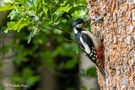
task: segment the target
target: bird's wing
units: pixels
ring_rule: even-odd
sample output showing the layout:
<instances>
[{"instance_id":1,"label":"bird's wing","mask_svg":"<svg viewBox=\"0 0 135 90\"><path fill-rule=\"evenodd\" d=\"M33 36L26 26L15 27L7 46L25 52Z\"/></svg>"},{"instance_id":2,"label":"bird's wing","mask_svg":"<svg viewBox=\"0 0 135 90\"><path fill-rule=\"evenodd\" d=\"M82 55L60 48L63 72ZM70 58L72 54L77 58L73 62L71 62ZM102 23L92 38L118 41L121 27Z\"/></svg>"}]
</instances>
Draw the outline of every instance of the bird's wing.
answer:
<instances>
[{"instance_id":1,"label":"bird's wing","mask_svg":"<svg viewBox=\"0 0 135 90\"><path fill-rule=\"evenodd\" d=\"M97 59L97 55L96 50L94 46L94 43L93 43L91 38L86 34L84 33L79 33L81 34L76 34L75 39L77 44L81 50L85 53L86 53L86 54L91 60L96 61ZM94 59L94 57L95 57L95 58Z\"/></svg>"},{"instance_id":2,"label":"bird's wing","mask_svg":"<svg viewBox=\"0 0 135 90\"><path fill-rule=\"evenodd\" d=\"M86 52L84 50L84 46L83 45L80 41L80 38L81 34L75 34L75 37L74 37L77 44L80 49L84 52Z\"/></svg>"},{"instance_id":3,"label":"bird's wing","mask_svg":"<svg viewBox=\"0 0 135 90\"><path fill-rule=\"evenodd\" d=\"M83 33L82 32L82 37L84 45L83 43L83 45L85 48L85 52L86 52L88 57L94 62L96 61L98 57L97 54L96 49L92 40L87 34Z\"/></svg>"}]
</instances>

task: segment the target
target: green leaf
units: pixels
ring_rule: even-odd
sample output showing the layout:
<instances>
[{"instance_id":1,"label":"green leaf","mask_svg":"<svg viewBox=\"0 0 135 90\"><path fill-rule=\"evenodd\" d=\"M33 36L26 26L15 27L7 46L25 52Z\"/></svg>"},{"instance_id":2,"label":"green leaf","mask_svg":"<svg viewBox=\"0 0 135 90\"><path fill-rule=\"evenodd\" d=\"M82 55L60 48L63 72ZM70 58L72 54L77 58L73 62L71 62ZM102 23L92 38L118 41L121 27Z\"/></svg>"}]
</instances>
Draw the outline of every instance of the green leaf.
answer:
<instances>
[{"instance_id":1,"label":"green leaf","mask_svg":"<svg viewBox=\"0 0 135 90\"><path fill-rule=\"evenodd\" d=\"M96 77L97 73L96 75L96 68L95 67L91 67L87 69L82 69L80 70L80 74L83 76L87 76L90 77L88 76L92 77Z\"/></svg>"},{"instance_id":2,"label":"green leaf","mask_svg":"<svg viewBox=\"0 0 135 90\"><path fill-rule=\"evenodd\" d=\"M7 27L5 31L6 32L10 31L8 30L13 30L15 28L16 22L9 22L7 23Z\"/></svg>"},{"instance_id":3,"label":"green leaf","mask_svg":"<svg viewBox=\"0 0 135 90\"><path fill-rule=\"evenodd\" d=\"M39 76L32 76L28 78L27 81L28 86L29 85L32 85L41 79L40 78Z\"/></svg>"},{"instance_id":4,"label":"green leaf","mask_svg":"<svg viewBox=\"0 0 135 90\"><path fill-rule=\"evenodd\" d=\"M9 5L5 5L5 6L0 7L0 11L4 11L14 9L14 6Z\"/></svg>"},{"instance_id":5,"label":"green leaf","mask_svg":"<svg viewBox=\"0 0 135 90\"><path fill-rule=\"evenodd\" d=\"M32 77L33 71L29 68L24 68L22 73L23 77L27 80L31 75Z\"/></svg>"},{"instance_id":6,"label":"green leaf","mask_svg":"<svg viewBox=\"0 0 135 90\"><path fill-rule=\"evenodd\" d=\"M65 63L64 67L67 69L71 69L74 68L77 63L78 63L77 60L69 60Z\"/></svg>"},{"instance_id":7,"label":"green leaf","mask_svg":"<svg viewBox=\"0 0 135 90\"><path fill-rule=\"evenodd\" d=\"M18 76L20 76L20 72L19 74L17 73L11 77L11 79L13 82L13 83L17 84L21 82L22 80L23 79Z\"/></svg>"},{"instance_id":8,"label":"green leaf","mask_svg":"<svg viewBox=\"0 0 135 90\"><path fill-rule=\"evenodd\" d=\"M57 10L60 12L67 12L73 7L68 5L64 7L61 7Z\"/></svg>"},{"instance_id":9,"label":"green leaf","mask_svg":"<svg viewBox=\"0 0 135 90\"><path fill-rule=\"evenodd\" d=\"M15 30L19 31L18 32L24 27L29 25L30 23L30 21L24 19L20 19L17 24Z\"/></svg>"},{"instance_id":10,"label":"green leaf","mask_svg":"<svg viewBox=\"0 0 135 90\"><path fill-rule=\"evenodd\" d=\"M8 32L10 30L17 30L18 32L23 28L26 26L28 26L30 23L30 21L26 19L22 18L17 22L9 22L7 23L7 27L5 32Z\"/></svg>"},{"instance_id":11,"label":"green leaf","mask_svg":"<svg viewBox=\"0 0 135 90\"><path fill-rule=\"evenodd\" d=\"M73 13L72 14L73 17L76 18L88 18L86 17L87 15L87 10L85 9L83 10L77 10Z\"/></svg>"},{"instance_id":12,"label":"green leaf","mask_svg":"<svg viewBox=\"0 0 135 90\"><path fill-rule=\"evenodd\" d=\"M16 10L12 10L8 16L9 18L10 16L10 19L14 21L19 20L20 16L19 14L21 13L14 11Z\"/></svg>"},{"instance_id":13,"label":"green leaf","mask_svg":"<svg viewBox=\"0 0 135 90\"><path fill-rule=\"evenodd\" d=\"M86 75L89 76L96 77L96 69L97 68L93 67L86 70Z\"/></svg>"}]
</instances>

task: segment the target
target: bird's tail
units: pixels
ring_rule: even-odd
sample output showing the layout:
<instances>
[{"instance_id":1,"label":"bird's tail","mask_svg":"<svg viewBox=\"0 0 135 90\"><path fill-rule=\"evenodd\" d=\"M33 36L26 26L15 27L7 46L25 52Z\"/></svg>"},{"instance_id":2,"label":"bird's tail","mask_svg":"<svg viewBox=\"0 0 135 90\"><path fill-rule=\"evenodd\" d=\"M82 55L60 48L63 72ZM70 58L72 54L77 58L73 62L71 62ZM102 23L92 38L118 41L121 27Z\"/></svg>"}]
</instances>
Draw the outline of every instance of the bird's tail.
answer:
<instances>
[{"instance_id":1,"label":"bird's tail","mask_svg":"<svg viewBox=\"0 0 135 90\"><path fill-rule=\"evenodd\" d=\"M96 62L96 65L100 72L104 78L105 80L107 77L107 76L104 69L102 65L98 65Z\"/></svg>"}]
</instances>

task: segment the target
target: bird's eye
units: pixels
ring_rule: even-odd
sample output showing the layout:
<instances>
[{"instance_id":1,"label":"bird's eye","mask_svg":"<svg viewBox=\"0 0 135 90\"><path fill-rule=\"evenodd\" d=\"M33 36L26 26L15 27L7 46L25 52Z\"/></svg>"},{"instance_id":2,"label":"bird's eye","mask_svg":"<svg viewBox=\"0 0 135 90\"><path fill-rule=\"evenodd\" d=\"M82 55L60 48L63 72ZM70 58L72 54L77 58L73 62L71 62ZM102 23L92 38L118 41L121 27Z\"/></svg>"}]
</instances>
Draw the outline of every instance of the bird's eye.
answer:
<instances>
[{"instance_id":1,"label":"bird's eye","mask_svg":"<svg viewBox=\"0 0 135 90\"><path fill-rule=\"evenodd\" d=\"M76 25L77 28L82 28L83 26L82 22L81 24Z\"/></svg>"}]
</instances>

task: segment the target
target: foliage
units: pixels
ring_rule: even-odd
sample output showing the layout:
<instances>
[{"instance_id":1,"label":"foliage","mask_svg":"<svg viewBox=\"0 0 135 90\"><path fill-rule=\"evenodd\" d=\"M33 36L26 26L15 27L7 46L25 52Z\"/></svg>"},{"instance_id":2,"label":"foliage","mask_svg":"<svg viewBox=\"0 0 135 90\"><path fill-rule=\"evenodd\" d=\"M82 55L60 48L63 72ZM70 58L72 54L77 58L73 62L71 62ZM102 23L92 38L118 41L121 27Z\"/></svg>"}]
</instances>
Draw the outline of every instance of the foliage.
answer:
<instances>
[{"instance_id":1,"label":"foliage","mask_svg":"<svg viewBox=\"0 0 135 90\"><path fill-rule=\"evenodd\" d=\"M11 10L14 8L14 7L9 4L8 4L5 6L0 7L0 11Z\"/></svg>"},{"instance_id":2,"label":"foliage","mask_svg":"<svg viewBox=\"0 0 135 90\"><path fill-rule=\"evenodd\" d=\"M40 77L38 76L33 75L33 71L29 68L25 67L27 68L24 68L22 72L16 74L12 77L13 83L17 85L18 83L21 84L19 83L26 85L25 89L26 88L29 88L39 80L40 80ZM20 78L21 77L23 78Z\"/></svg>"},{"instance_id":3,"label":"foliage","mask_svg":"<svg viewBox=\"0 0 135 90\"><path fill-rule=\"evenodd\" d=\"M56 33L59 33L59 29L62 32L72 29L68 26L71 26L71 21L75 18L79 17L84 18L86 15L87 10L85 10L85 1L83 0L74 1L68 0L69 1L59 0L23 0L11 0L13 1L9 3L11 4L8 4L0 8L0 11L4 10L8 10L12 9L8 17L12 20L7 23L7 27L5 31L6 32L8 32L10 30L17 30L18 32L23 28L27 26L31 27L31 33L29 37L30 40L37 32L42 31L46 32L51 30ZM55 28L55 27L59 27L60 28ZM52 30L53 29L55 30Z\"/></svg>"},{"instance_id":4,"label":"foliage","mask_svg":"<svg viewBox=\"0 0 135 90\"><path fill-rule=\"evenodd\" d=\"M80 71L82 72L80 73L83 77L84 76L90 77L88 76L93 77L97 76L96 75L96 68L94 67L90 68L89 68L85 70L84 69Z\"/></svg>"},{"instance_id":5,"label":"foliage","mask_svg":"<svg viewBox=\"0 0 135 90\"><path fill-rule=\"evenodd\" d=\"M16 54L14 58L14 62L17 66L15 67L22 68L17 70L18 72L11 78L15 83L19 82L26 83L30 87L40 80L35 71L42 67L47 67L52 71L54 72L57 67L57 70L67 69L71 69L75 67L78 63L78 55L74 53L77 52L78 54L78 49L76 45L72 39L73 38L71 26L71 22L76 18L83 18L86 20L88 19L87 15L87 11L85 3L86 3L85 0L11 0L11 2L2 7L0 7L0 11L9 10L10 10L8 17L11 20L8 20L6 28L4 31L7 33L11 33L13 30L18 32L20 33L16 33L13 41L7 45L9 47L7 51L11 48L16 51ZM62 59L64 61L61 61L61 57ZM32 63L32 65L27 63ZM6 48L6 46L3 47ZM33 66L34 63L34 68Z\"/></svg>"}]
</instances>

